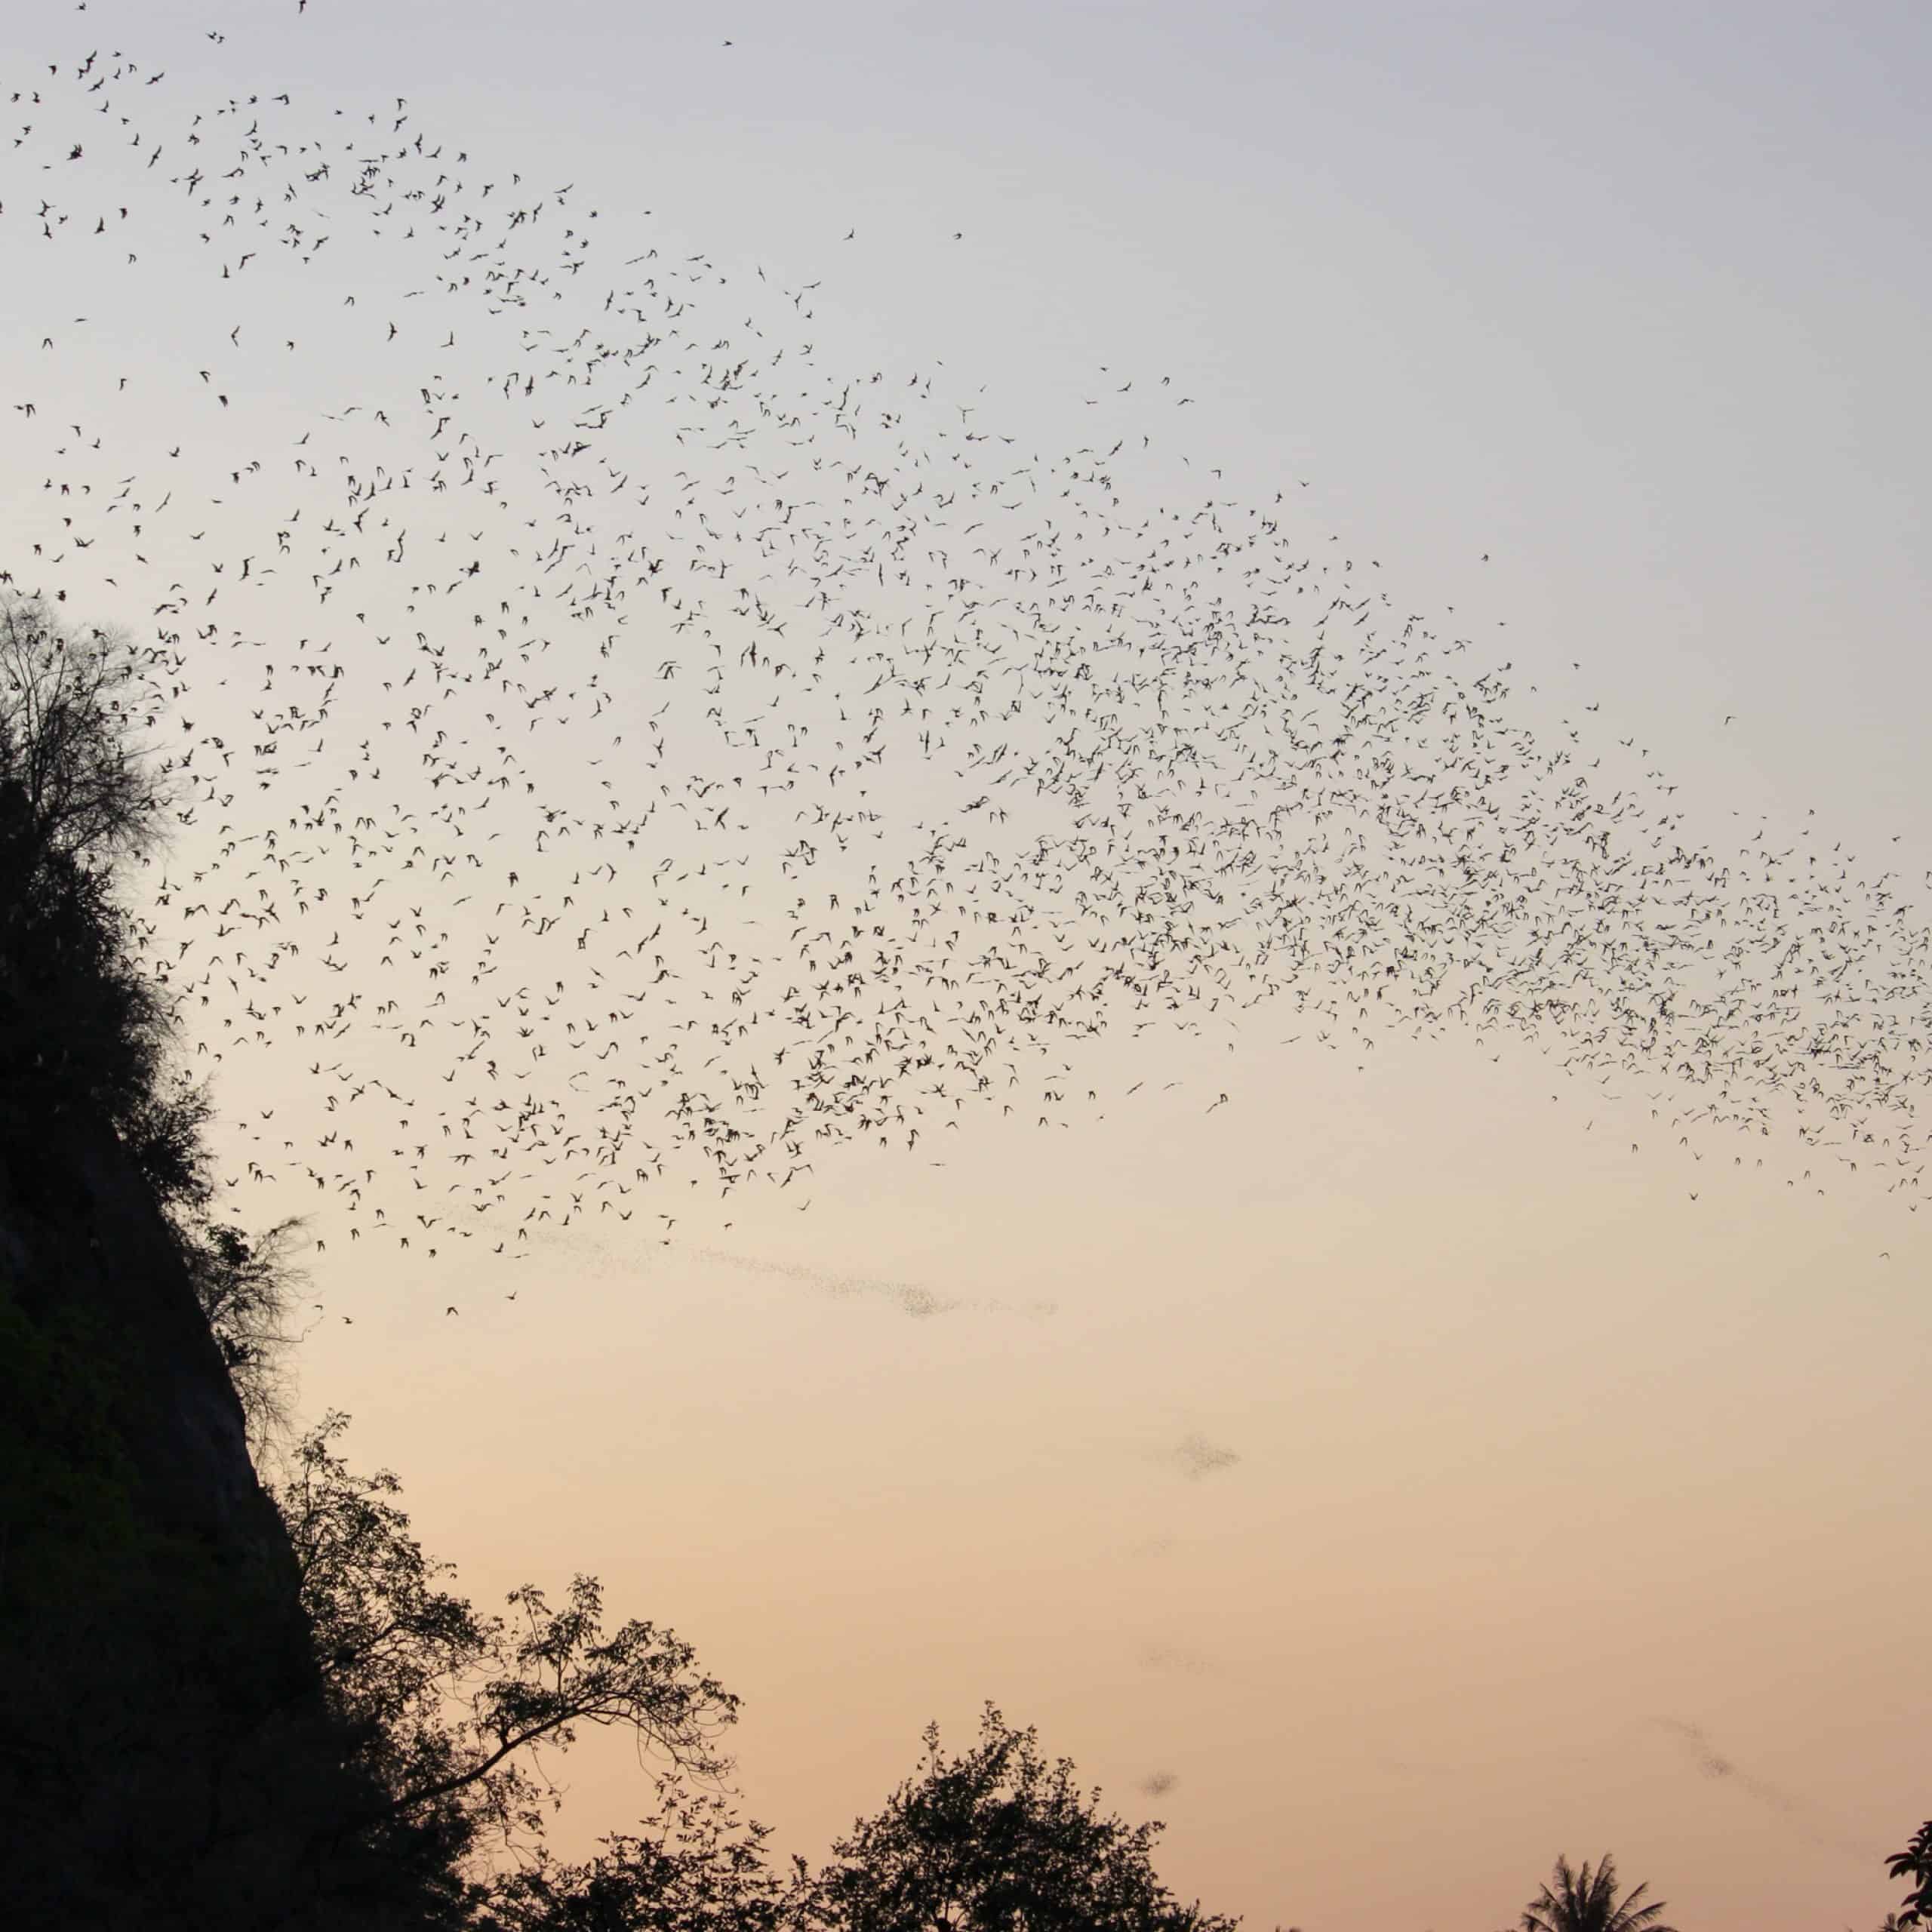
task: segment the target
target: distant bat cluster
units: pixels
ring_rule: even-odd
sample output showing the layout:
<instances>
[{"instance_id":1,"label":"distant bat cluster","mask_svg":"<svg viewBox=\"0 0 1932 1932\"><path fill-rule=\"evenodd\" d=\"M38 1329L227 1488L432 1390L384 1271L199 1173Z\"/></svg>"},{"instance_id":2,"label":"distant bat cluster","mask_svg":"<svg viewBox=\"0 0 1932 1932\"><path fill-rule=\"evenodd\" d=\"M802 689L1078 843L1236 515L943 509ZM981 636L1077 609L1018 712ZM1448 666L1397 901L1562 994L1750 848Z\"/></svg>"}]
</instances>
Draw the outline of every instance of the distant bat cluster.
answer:
<instances>
[{"instance_id":1,"label":"distant bat cluster","mask_svg":"<svg viewBox=\"0 0 1932 1932\"><path fill-rule=\"evenodd\" d=\"M1133 466L1186 400L1161 376L1105 381L1103 436L1060 454L989 427L933 368L837 371L814 337L812 289L725 273L705 253L608 245L620 183L543 185L541 154L488 165L394 99L338 108L283 91L196 99L155 54L99 48L10 77L0 219L8 263L6 580L131 635L147 652L151 741L180 797L180 830L143 903L148 955L171 987L193 1063L250 1102L224 1179L270 1183L328 1238L395 1241L426 1257L583 1223L666 1237L689 1186L806 1190L823 1149L856 1140L925 1146L976 1109L1058 1128L1091 1109L1080 1043L1153 1025L1238 1035L1257 1006L1300 1017L1309 1044L1363 1054L1392 1032L1520 1035L1584 1081L1640 1081L1673 1130L1741 1161L1784 1149L1796 1186L1855 1165L1915 1194L1928 1032L1927 931L1890 872L1870 877L1823 831L1716 848L1635 741L1530 724L1509 677L1379 590L1375 564L1304 540L1275 501L1142 501ZM1195 1475L1226 1456L1184 1446Z\"/></svg>"}]
</instances>

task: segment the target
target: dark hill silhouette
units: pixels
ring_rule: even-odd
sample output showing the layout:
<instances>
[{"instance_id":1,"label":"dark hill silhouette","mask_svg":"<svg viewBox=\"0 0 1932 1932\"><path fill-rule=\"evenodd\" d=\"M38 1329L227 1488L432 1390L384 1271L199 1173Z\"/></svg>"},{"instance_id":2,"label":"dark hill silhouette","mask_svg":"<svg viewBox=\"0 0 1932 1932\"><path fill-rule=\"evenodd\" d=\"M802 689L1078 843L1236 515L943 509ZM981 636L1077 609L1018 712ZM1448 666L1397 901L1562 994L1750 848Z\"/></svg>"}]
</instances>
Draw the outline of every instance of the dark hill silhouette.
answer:
<instances>
[{"instance_id":1,"label":"dark hill silhouette","mask_svg":"<svg viewBox=\"0 0 1932 1932\"><path fill-rule=\"evenodd\" d=\"M165 1014L128 955L127 921L111 891L113 864L143 842L156 808L115 701L139 669L134 655L105 638L65 634L32 605L9 606L0 681L0 1805L14 1851L0 1876L13 1924L131 1925L240 1923L281 1894L302 1850L281 1795L288 1771L321 1788L340 1778L283 1522L251 1466L242 1407L195 1292L192 1211L198 1199L199 1097L165 1082Z\"/></svg>"}]
</instances>

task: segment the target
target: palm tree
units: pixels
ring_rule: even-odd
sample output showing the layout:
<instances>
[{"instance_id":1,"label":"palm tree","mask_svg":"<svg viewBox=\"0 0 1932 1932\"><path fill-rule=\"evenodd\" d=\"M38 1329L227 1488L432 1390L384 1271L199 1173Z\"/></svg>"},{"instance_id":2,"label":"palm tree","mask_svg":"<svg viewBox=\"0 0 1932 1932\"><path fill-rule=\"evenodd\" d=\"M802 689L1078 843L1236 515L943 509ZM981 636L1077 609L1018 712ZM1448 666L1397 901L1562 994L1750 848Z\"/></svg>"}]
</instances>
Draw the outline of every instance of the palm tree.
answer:
<instances>
[{"instance_id":1,"label":"palm tree","mask_svg":"<svg viewBox=\"0 0 1932 1932\"><path fill-rule=\"evenodd\" d=\"M1521 1932L1674 1932L1674 1929L1657 1921L1664 1906L1662 1902L1640 1905L1647 1884L1641 1884L1619 1902L1615 1897L1616 1876L1614 1858L1605 1853L1593 1875L1588 1861L1574 1872L1563 1856L1557 1860L1554 1870L1555 1887L1545 1884L1538 1898L1524 1910L1521 1921Z\"/></svg>"}]
</instances>

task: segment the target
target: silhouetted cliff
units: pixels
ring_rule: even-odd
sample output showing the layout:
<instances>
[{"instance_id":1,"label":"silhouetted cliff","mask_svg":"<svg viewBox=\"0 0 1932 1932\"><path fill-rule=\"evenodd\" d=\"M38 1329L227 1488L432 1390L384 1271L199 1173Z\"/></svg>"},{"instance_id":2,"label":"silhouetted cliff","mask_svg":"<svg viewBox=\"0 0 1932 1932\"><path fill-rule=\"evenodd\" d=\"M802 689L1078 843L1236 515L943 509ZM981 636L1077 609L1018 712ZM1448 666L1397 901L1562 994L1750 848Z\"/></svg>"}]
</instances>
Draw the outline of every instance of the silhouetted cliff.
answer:
<instances>
[{"instance_id":1,"label":"silhouetted cliff","mask_svg":"<svg viewBox=\"0 0 1932 1932\"><path fill-rule=\"evenodd\" d=\"M249 1463L238 1405L171 1236L145 1182L109 1127L71 1113L47 1121L8 1118L0 1132L0 1796L18 1859L0 1878L18 1924L35 1907L46 1924L215 1925L248 1922L285 1885L301 1848L278 1818L284 1761L306 1732L312 1755L320 1737L321 1703L283 1526Z\"/></svg>"},{"instance_id":2,"label":"silhouetted cliff","mask_svg":"<svg viewBox=\"0 0 1932 1932\"><path fill-rule=\"evenodd\" d=\"M63 633L34 603L0 604L0 1808L8 1852L0 1863L0 1921L13 1927L232 1927L380 1922L350 1916L331 1821L354 1815L358 1789L328 1708L287 1531L251 1467L240 1404L195 1291L195 1211L207 1201L200 1097L166 1080L166 1015L112 890L115 872L152 833L158 804L124 731L131 657L107 640Z\"/></svg>"}]
</instances>

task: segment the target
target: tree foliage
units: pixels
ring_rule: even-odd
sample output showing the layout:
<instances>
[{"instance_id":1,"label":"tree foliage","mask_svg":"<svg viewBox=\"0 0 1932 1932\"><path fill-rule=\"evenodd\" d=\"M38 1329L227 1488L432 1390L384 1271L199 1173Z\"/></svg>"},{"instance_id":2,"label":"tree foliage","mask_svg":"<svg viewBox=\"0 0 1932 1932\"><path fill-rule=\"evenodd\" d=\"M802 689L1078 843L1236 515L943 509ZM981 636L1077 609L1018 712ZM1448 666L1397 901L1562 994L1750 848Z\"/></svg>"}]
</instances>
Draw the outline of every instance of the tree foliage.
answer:
<instances>
[{"instance_id":1,"label":"tree foliage","mask_svg":"<svg viewBox=\"0 0 1932 1932\"><path fill-rule=\"evenodd\" d=\"M252 1237L235 1226L215 1220L202 1204L173 1217L196 1296L242 1405L252 1449L257 1454L289 1427L291 1393L288 1362L296 1339L288 1325L291 1297L303 1278L292 1255L302 1223L292 1217Z\"/></svg>"},{"instance_id":2,"label":"tree foliage","mask_svg":"<svg viewBox=\"0 0 1932 1932\"><path fill-rule=\"evenodd\" d=\"M640 1832L608 1836L599 1853L583 1863L562 1866L542 1853L491 1887L481 1918L491 1932L784 1932L793 1925L801 1878L781 1878L768 1864L764 1847L768 1829L758 1824L740 1825L727 1800L717 1792L693 1790L685 1779L667 1772L657 1778L653 1815Z\"/></svg>"},{"instance_id":3,"label":"tree foliage","mask_svg":"<svg viewBox=\"0 0 1932 1932\"><path fill-rule=\"evenodd\" d=\"M160 696L150 660L120 634L95 627L82 630L63 623L44 599L0 590L0 770L18 788L35 842L48 853L100 865L146 850L158 839L168 799L167 770L146 755L139 734L153 718Z\"/></svg>"},{"instance_id":4,"label":"tree foliage","mask_svg":"<svg viewBox=\"0 0 1932 1932\"><path fill-rule=\"evenodd\" d=\"M1099 1792L1081 1794L1069 1760L1049 1765L1040 1756L1035 1730L1014 1729L989 1702L976 1747L949 1760L941 1750L936 1724L925 1730L923 1764L875 1817L859 1821L806 1889L800 1908L807 1923L852 1932L1231 1932L1236 1922L1180 1903L1155 1875L1149 1856L1160 1823L1132 1827L1098 1810Z\"/></svg>"},{"instance_id":5,"label":"tree foliage","mask_svg":"<svg viewBox=\"0 0 1932 1932\"><path fill-rule=\"evenodd\" d=\"M42 1266L33 1305L0 1278L0 1634L7 1643L0 1756L11 1816L36 1838L32 1922L377 1932L809 1932L939 1926L1066 1932L1227 1932L1158 1885L1146 1856L1158 1829L1106 1818L990 1707L980 1749L948 1763L929 1730L927 1773L841 1845L824 1873L772 1869L761 1825L741 1823L718 1783L729 1767L718 1744L738 1706L675 1633L635 1619L608 1628L598 1583L580 1575L557 1600L528 1585L491 1615L461 1595L414 1537L392 1474L357 1475L337 1450L347 1418L334 1414L290 1447L271 1494L286 1543L266 1536L214 1561L205 1528L151 1524L143 1470L122 1423L155 1365L63 1293L63 1262ZM165 968L143 969L140 931L116 892L161 835L170 775L139 744L158 697L149 660L118 638L66 626L48 605L0 589L0 1185L9 1198L81 1201L60 1226L91 1277L112 1276L64 1161L112 1134L165 1221L261 1455L284 1420L293 1221L254 1236L217 1217L208 1146L210 1096L174 1069ZM554 1856L544 1830L560 1799L553 1767L587 1727L620 1729L665 1761L651 1815L577 1863Z\"/></svg>"},{"instance_id":6,"label":"tree foliage","mask_svg":"<svg viewBox=\"0 0 1932 1932\"><path fill-rule=\"evenodd\" d=\"M1923 1823L1903 1851L1887 1859L1887 1872L1893 1878L1909 1878L1915 1881L1913 1890L1906 1896L1896 1915L1900 1925L1915 1927L1932 1922L1932 1820Z\"/></svg>"},{"instance_id":7,"label":"tree foliage","mask_svg":"<svg viewBox=\"0 0 1932 1932\"><path fill-rule=\"evenodd\" d=\"M33 762L32 749L0 707L0 1103L13 1125L24 1128L80 1109L94 1109L140 1143L155 1164L150 1178L164 1195L192 1186L192 1174L179 1162L198 1144L195 1131L168 1118L160 1077L166 1030L166 1012L152 985L134 964L128 920L112 897L108 872L52 838L24 776Z\"/></svg>"},{"instance_id":8,"label":"tree foliage","mask_svg":"<svg viewBox=\"0 0 1932 1932\"><path fill-rule=\"evenodd\" d=\"M411 1530L393 1474L353 1472L337 1449L347 1419L336 1414L302 1439L275 1492L296 1549L317 1658L367 1800L327 1834L338 1850L358 1845L400 1869L444 1875L437 1908L421 1921L487 1932L1232 1932L1238 1922L1179 1903L1154 1875L1149 1857L1159 1824L1129 1827L1077 1787L1070 1761L1044 1762L1034 1731L1015 1730L989 1704L977 1748L949 1760L929 1727L923 1764L875 1818L860 1821L817 1873L797 1858L782 1872L768 1859L764 1826L742 1823L716 1782L729 1767L718 1746L738 1706L672 1633L638 1621L607 1633L597 1583L579 1577L558 1605L528 1586L509 1593L507 1616L485 1615L451 1587L449 1567L427 1558ZM610 1834L588 1860L560 1861L543 1841L557 1792L551 1767L585 1725L621 1727L666 1759L651 1815L633 1831Z\"/></svg>"},{"instance_id":9,"label":"tree foliage","mask_svg":"<svg viewBox=\"0 0 1932 1932\"><path fill-rule=\"evenodd\" d=\"M169 799L167 770L142 752L138 737L158 697L148 663L128 641L110 632L66 626L45 601L0 589L0 1125L30 1144L63 1117L90 1113L110 1124L168 1221L257 1444L285 1420L286 1305L296 1278L291 1260L293 1220L254 1236L214 1218L206 1136L211 1110L208 1091L171 1066L171 1017L162 976L143 970L137 929L116 892L128 864L158 841Z\"/></svg>"},{"instance_id":10,"label":"tree foliage","mask_svg":"<svg viewBox=\"0 0 1932 1932\"><path fill-rule=\"evenodd\" d=\"M679 1927L731 1922L713 1911L777 1897L758 1853L761 1828L740 1830L715 1794L686 1795L685 1779L716 1780L728 1768L718 1740L737 1712L737 1699L697 1669L694 1651L670 1632L636 1620L607 1632L597 1580L580 1575L556 1605L532 1586L509 1593L507 1615L486 1615L447 1586L451 1567L426 1557L397 1500L400 1486L392 1472L355 1473L335 1448L348 1418L333 1414L298 1443L275 1493L297 1555L303 1604L344 1751L365 1795L352 1810L325 1820L318 1835L336 1849L358 1843L405 1866L444 1872L445 1922L534 1931L594 1932L620 1926ZM546 1819L558 1797L550 1767L586 1727L623 1728L669 1762L660 1792L671 1805L643 1834L613 1838L588 1865L560 1864L543 1844Z\"/></svg>"},{"instance_id":11,"label":"tree foliage","mask_svg":"<svg viewBox=\"0 0 1932 1932\"><path fill-rule=\"evenodd\" d=\"M1648 1885L1641 1884L1620 1901L1616 1896L1617 1875L1613 1857L1606 1852L1593 1873L1588 1861L1574 1871L1564 1857L1558 1856L1553 1873L1554 1884L1544 1884L1537 1898L1524 1909L1520 1921L1521 1932L1674 1932L1660 1921L1663 1903L1640 1903Z\"/></svg>"},{"instance_id":12,"label":"tree foliage","mask_svg":"<svg viewBox=\"0 0 1932 1932\"><path fill-rule=\"evenodd\" d=\"M136 736L154 695L140 655L125 641L98 629L81 632L62 626L42 601L0 591L0 1123L29 1131L68 1112L91 1109L112 1124L164 1207L205 1199L205 1097L189 1083L166 1078L168 1013L161 986L138 964L136 930L115 895L116 869L158 839L167 796L165 777L140 751Z\"/></svg>"}]
</instances>

